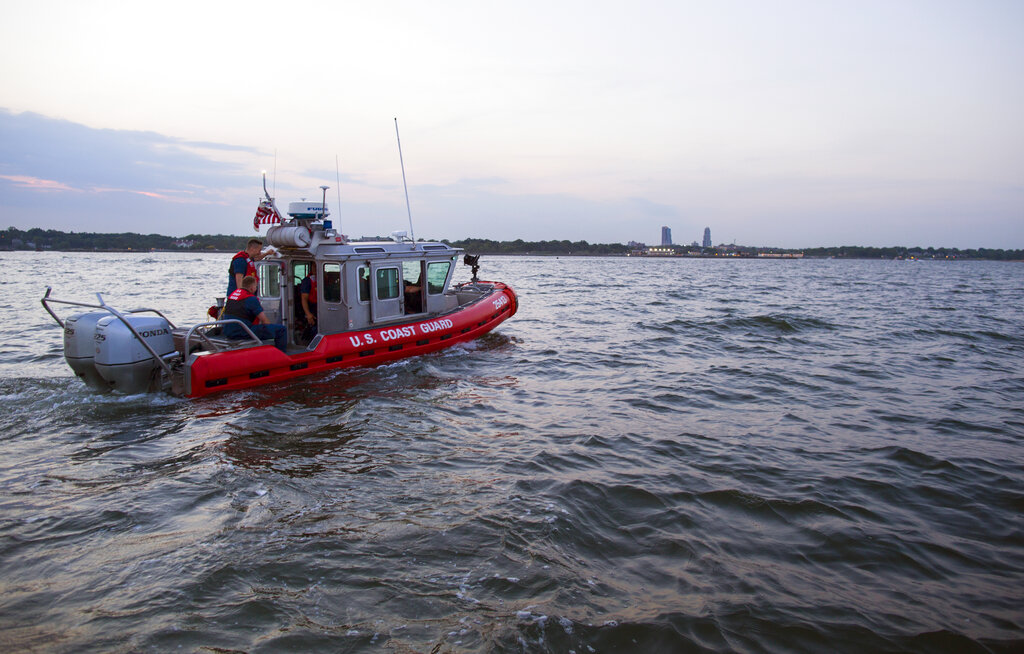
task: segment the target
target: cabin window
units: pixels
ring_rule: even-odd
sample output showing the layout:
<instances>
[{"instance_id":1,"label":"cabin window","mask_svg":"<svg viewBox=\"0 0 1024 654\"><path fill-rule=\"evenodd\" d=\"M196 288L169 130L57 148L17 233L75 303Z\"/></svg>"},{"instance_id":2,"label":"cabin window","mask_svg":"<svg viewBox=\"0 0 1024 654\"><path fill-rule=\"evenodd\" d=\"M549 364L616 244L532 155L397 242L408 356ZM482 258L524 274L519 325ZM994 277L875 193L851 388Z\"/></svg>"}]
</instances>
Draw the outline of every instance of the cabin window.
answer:
<instances>
[{"instance_id":1,"label":"cabin window","mask_svg":"<svg viewBox=\"0 0 1024 654\"><path fill-rule=\"evenodd\" d=\"M301 281L311 273L314 265L313 262L307 261L297 261L293 263L293 283L301 283Z\"/></svg>"},{"instance_id":2,"label":"cabin window","mask_svg":"<svg viewBox=\"0 0 1024 654\"><path fill-rule=\"evenodd\" d=\"M443 292L450 268L452 262L446 261L432 262L427 265L427 281L428 293L433 294L438 294Z\"/></svg>"},{"instance_id":3,"label":"cabin window","mask_svg":"<svg viewBox=\"0 0 1024 654\"><path fill-rule=\"evenodd\" d=\"M325 263L323 266L323 284L322 288L323 298L325 302L332 302L336 303L341 301L341 264L337 263Z\"/></svg>"},{"instance_id":4,"label":"cabin window","mask_svg":"<svg viewBox=\"0 0 1024 654\"><path fill-rule=\"evenodd\" d=\"M370 275L369 268L364 266L360 266L357 271L357 278L359 291L358 292L359 302L369 302L370 293L369 289L370 285Z\"/></svg>"},{"instance_id":5,"label":"cabin window","mask_svg":"<svg viewBox=\"0 0 1024 654\"><path fill-rule=\"evenodd\" d=\"M258 289L258 296L266 298L275 298L280 296L281 272L281 266L277 264L265 264L258 267L259 280Z\"/></svg>"},{"instance_id":6,"label":"cabin window","mask_svg":"<svg viewBox=\"0 0 1024 654\"><path fill-rule=\"evenodd\" d=\"M377 268L376 275L377 299L382 300L394 299L399 297L399 272L397 268Z\"/></svg>"}]
</instances>

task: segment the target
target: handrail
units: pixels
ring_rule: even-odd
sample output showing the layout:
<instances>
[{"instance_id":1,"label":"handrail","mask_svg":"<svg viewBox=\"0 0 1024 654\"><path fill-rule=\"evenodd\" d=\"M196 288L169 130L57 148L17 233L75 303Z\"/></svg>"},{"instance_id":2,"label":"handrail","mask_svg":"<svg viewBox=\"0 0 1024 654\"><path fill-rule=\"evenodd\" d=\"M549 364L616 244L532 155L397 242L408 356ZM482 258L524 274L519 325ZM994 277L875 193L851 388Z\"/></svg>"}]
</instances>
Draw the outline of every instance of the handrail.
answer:
<instances>
[{"instance_id":1,"label":"handrail","mask_svg":"<svg viewBox=\"0 0 1024 654\"><path fill-rule=\"evenodd\" d=\"M236 323L242 326L243 328L257 345L262 345L263 341L257 337L248 324L241 320L232 318L217 320L212 322L202 323L192 326L187 333L185 339L186 356L187 354L189 345L192 341L192 338L197 329L204 327L209 327L231 323ZM203 331L196 334L207 344L219 350L220 348L209 339Z\"/></svg>"},{"instance_id":2,"label":"handrail","mask_svg":"<svg viewBox=\"0 0 1024 654\"><path fill-rule=\"evenodd\" d=\"M479 293L482 296L490 293L496 290L496 288L492 282L478 281L474 282L465 282L453 285L450 289L459 292L467 291Z\"/></svg>"}]
</instances>

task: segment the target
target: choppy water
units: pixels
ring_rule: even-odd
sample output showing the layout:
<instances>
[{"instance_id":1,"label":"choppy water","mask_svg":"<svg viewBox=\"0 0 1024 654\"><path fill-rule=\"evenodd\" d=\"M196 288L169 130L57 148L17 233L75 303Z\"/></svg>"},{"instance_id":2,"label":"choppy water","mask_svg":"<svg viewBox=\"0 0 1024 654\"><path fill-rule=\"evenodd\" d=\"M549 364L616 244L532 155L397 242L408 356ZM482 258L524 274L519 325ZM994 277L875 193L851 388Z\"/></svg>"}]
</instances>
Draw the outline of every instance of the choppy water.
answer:
<instances>
[{"instance_id":1,"label":"choppy water","mask_svg":"<svg viewBox=\"0 0 1024 654\"><path fill-rule=\"evenodd\" d=\"M49 282L58 298L85 299L97 289L116 307L157 306L179 323L196 322L226 281L226 255L0 253L0 403L0 646L7 651L643 652L1022 651L1024 641L1024 264L1005 263L484 258L484 277L509 282L521 296L519 314L474 345L374 369L349 371L195 401L165 397L93 395L73 378L61 359L61 333L37 302Z\"/></svg>"}]
</instances>

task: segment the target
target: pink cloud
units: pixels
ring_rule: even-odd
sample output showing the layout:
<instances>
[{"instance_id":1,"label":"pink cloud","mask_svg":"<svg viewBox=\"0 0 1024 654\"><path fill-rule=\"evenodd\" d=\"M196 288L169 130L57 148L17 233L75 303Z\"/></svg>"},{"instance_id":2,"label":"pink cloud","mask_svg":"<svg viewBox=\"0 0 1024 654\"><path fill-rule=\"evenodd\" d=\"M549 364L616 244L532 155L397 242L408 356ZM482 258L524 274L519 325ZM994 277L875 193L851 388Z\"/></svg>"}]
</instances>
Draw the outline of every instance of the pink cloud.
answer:
<instances>
[{"instance_id":1,"label":"pink cloud","mask_svg":"<svg viewBox=\"0 0 1024 654\"><path fill-rule=\"evenodd\" d=\"M199 203L208 204L209 201L193 197L192 191L185 192L169 190L151 191L138 190L125 188L107 187L94 187L88 190L94 193L124 193L133 194L176 203L185 203L194 204Z\"/></svg>"},{"instance_id":2,"label":"pink cloud","mask_svg":"<svg viewBox=\"0 0 1024 654\"><path fill-rule=\"evenodd\" d=\"M170 196L154 192L136 190L123 188L105 187L94 187L89 190L95 193L130 193L163 200L172 200L176 199Z\"/></svg>"},{"instance_id":3,"label":"pink cloud","mask_svg":"<svg viewBox=\"0 0 1024 654\"><path fill-rule=\"evenodd\" d=\"M0 174L0 179L5 179L11 181L18 187L36 190L47 191L79 191L79 190L57 181L44 179L22 175L4 175Z\"/></svg>"},{"instance_id":4,"label":"pink cloud","mask_svg":"<svg viewBox=\"0 0 1024 654\"><path fill-rule=\"evenodd\" d=\"M87 189L78 189L58 181L45 179L24 175L6 175L0 174L0 179L8 180L20 188L41 191L62 191L104 193L130 193L166 201L191 203L197 201L190 197L177 197L165 193L121 188L99 187L94 187Z\"/></svg>"}]
</instances>

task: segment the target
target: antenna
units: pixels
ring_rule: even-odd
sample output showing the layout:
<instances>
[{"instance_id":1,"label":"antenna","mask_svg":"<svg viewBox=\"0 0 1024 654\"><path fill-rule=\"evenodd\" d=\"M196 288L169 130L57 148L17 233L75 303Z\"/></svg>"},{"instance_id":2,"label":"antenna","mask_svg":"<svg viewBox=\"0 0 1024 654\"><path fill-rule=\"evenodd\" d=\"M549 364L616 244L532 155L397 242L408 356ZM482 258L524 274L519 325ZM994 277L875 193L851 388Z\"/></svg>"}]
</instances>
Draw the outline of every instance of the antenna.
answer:
<instances>
[{"instance_id":1,"label":"antenna","mask_svg":"<svg viewBox=\"0 0 1024 654\"><path fill-rule=\"evenodd\" d=\"M321 220L325 220L327 215L326 206L326 191L330 188L327 186L320 186L323 192L322 206L321 211Z\"/></svg>"},{"instance_id":2,"label":"antenna","mask_svg":"<svg viewBox=\"0 0 1024 654\"><path fill-rule=\"evenodd\" d=\"M336 167L337 189L338 203L336 208L337 224L337 228L338 234L342 232L340 217L341 198L340 193L340 166L337 153L336 155Z\"/></svg>"},{"instance_id":3,"label":"antenna","mask_svg":"<svg viewBox=\"0 0 1024 654\"><path fill-rule=\"evenodd\" d=\"M415 244L415 238L411 214L411 208L410 206L404 166L404 162L402 155L399 131L397 117L395 118L396 136L400 157L400 162L402 171L403 183L403 188L404 186L409 221L410 233L414 246Z\"/></svg>"}]
</instances>

